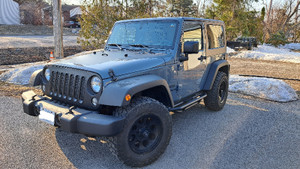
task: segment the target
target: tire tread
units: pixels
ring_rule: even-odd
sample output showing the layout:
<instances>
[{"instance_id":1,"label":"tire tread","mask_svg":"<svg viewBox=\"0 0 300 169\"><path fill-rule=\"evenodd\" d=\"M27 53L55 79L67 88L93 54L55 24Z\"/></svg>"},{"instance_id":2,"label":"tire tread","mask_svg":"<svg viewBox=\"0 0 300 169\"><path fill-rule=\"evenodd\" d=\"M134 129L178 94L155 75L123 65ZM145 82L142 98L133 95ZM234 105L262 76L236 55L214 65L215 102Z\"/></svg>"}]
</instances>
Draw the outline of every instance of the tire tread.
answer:
<instances>
[{"instance_id":1,"label":"tire tread","mask_svg":"<svg viewBox=\"0 0 300 169\"><path fill-rule=\"evenodd\" d=\"M224 77L226 77L227 81L227 87L228 87L228 79L227 74L221 71L218 72L213 85L211 91L210 89L207 93L207 97L204 98L204 100L205 106L209 109L214 111L218 111L222 109L225 103L222 105L221 106L218 100L219 93L218 92L219 84ZM227 88L227 92L228 92L228 88ZM225 101L226 103L226 100Z\"/></svg>"},{"instance_id":2,"label":"tire tread","mask_svg":"<svg viewBox=\"0 0 300 169\"><path fill-rule=\"evenodd\" d=\"M150 164L159 158L159 157L165 150L168 145L169 144L165 144L164 147L158 150L159 152L154 156L146 161L141 162L139 161L128 159L122 158L126 156L120 152L117 147L118 141L116 136L112 137L108 137L106 140L108 144L110 152L125 164L134 167L141 167ZM113 115L119 117L124 117L126 122L128 114L132 109L137 107L138 106L142 106L145 104L155 103L159 105L165 109L165 111L169 111L168 110L165 105L164 105L158 101L148 97L139 97L137 98L132 100L132 103L127 106L118 108L114 113ZM172 127L168 128L169 132L172 133ZM167 140L170 140L171 136L171 134L169 134ZM170 115L170 122L172 121Z\"/></svg>"}]
</instances>

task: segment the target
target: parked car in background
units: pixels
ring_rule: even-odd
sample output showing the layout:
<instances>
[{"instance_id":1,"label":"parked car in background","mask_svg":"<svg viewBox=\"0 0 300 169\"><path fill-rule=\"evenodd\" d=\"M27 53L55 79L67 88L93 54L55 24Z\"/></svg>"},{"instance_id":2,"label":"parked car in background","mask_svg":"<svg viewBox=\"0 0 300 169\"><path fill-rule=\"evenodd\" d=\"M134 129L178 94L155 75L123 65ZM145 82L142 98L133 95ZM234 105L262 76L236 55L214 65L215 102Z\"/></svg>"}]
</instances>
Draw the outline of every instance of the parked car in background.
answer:
<instances>
[{"instance_id":1,"label":"parked car in background","mask_svg":"<svg viewBox=\"0 0 300 169\"><path fill-rule=\"evenodd\" d=\"M257 47L258 43L257 44L257 39L254 37L240 37L242 38L237 38L237 40L235 41L243 43L248 43L253 47Z\"/></svg>"},{"instance_id":2,"label":"parked car in background","mask_svg":"<svg viewBox=\"0 0 300 169\"><path fill-rule=\"evenodd\" d=\"M67 21L65 22L64 23L64 27L73 28L80 28L80 23L76 21Z\"/></svg>"},{"instance_id":3,"label":"parked car in background","mask_svg":"<svg viewBox=\"0 0 300 169\"><path fill-rule=\"evenodd\" d=\"M250 50L254 49L253 48L253 47L257 47L258 43L257 44L257 39L254 37L239 37L241 38L237 38L236 41L227 41L227 46L235 50L245 49Z\"/></svg>"}]
</instances>

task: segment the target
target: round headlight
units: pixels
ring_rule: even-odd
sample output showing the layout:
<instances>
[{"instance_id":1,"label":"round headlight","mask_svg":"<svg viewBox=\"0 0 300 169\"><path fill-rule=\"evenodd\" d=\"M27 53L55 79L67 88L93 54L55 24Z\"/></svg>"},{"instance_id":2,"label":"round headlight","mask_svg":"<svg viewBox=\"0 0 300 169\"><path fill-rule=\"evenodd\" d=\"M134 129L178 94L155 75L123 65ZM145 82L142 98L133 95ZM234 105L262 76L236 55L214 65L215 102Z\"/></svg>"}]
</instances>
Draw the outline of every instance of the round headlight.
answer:
<instances>
[{"instance_id":1,"label":"round headlight","mask_svg":"<svg viewBox=\"0 0 300 169\"><path fill-rule=\"evenodd\" d=\"M44 73L46 80L49 81L50 79L50 74L51 74L49 69L46 69Z\"/></svg>"},{"instance_id":2,"label":"round headlight","mask_svg":"<svg viewBox=\"0 0 300 169\"><path fill-rule=\"evenodd\" d=\"M94 76L91 80L91 86L92 90L96 93L100 92L102 83L102 80L98 77Z\"/></svg>"}]
</instances>

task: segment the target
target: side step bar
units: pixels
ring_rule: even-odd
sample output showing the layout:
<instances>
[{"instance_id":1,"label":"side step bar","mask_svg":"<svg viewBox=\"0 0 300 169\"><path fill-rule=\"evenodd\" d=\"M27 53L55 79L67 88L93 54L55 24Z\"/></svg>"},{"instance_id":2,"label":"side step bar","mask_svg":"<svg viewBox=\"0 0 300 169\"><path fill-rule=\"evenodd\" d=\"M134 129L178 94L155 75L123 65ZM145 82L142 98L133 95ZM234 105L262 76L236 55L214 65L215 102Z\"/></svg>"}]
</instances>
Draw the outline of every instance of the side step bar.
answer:
<instances>
[{"instance_id":1,"label":"side step bar","mask_svg":"<svg viewBox=\"0 0 300 169\"><path fill-rule=\"evenodd\" d=\"M207 94L203 94L205 95L199 96L193 99L188 102L184 103L173 108L169 109L169 111L180 112L186 110L190 108L199 102L204 98L208 95Z\"/></svg>"}]
</instances>

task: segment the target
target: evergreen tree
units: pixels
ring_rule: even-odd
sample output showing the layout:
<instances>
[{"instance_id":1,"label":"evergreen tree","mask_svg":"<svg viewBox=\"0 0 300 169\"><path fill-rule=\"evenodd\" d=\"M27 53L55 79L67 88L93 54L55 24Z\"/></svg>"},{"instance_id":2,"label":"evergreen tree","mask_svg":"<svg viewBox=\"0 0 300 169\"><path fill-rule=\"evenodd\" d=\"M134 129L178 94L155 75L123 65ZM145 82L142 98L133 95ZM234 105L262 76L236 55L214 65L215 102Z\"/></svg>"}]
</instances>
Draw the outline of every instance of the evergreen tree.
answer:
<instances>
[{"instance_id":1,"label":"evergreen tree","mask_svg":"<svg viewBox=\"0 0 300 169\"><path fill-rule=\"evenodd\" d=\"M85 0L84 5L80 8L82 8L82 15L80 19L80 23L82 28L79 33L78 43L80 43L84 49L94 49L103 47L103 45L108 36L111 29L116 21L124 19L141 18L152 17L165 16L164 9L166 8L164 3L160 1L156 0L146 0L148 1L140 0L92 0L92 2Z\"/></svg>"},{"instance_id":2,"label":"evergreen tree","mask_svg":"<svg viewBox=\"0 0 300 169\"><path fill-rule=\"evenodd\" d=\"M218 19L224 21L226 26L227 39L230 40L239 36L254 36L258 38L259 39L261 39L262 34L259 32L262 32L262 18L260 17L258 12L254 10L250 10L251 8L251 2L255 1L257 0L213 0L213 2L211 6L206 10L206 17L209 18L214 19Z\"/></svg>"},{"instance_id":3,"label":"evergreen tree","mask_svg":"<svg viewBox=\"0 0 300 169\"><path fill-rule=\"evenodd\" d=\"M117 20L121 20L125 18L124 9L122 2L114 0L93 0L93 2L89 4L86 0L84 4L81 8L82 10L82 15L80 19L81 29L77 41L81 44L84 49L94 49L103 47L103 45L108 36L111 29L113 25Z\"/></svg>"},{"instance_id":4,"label":"evergreen tree","mask_svg":"<svg viewBox=\"0 0 300 169\"><path fill-rule=\"evenodd\" d=\"M196 15L198 10L197 7L197 5L193 3L193 0L167 0L167 5L168 5L170 9L169 10L170 14L168 15L173 16L184 16L191 17Z\"/></svg>"}]
</instances>

